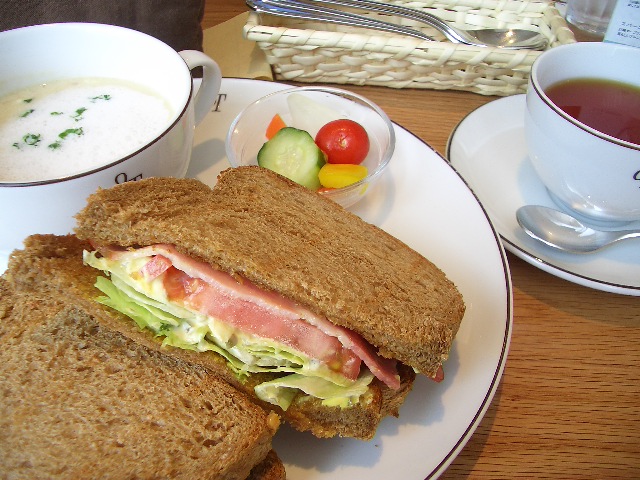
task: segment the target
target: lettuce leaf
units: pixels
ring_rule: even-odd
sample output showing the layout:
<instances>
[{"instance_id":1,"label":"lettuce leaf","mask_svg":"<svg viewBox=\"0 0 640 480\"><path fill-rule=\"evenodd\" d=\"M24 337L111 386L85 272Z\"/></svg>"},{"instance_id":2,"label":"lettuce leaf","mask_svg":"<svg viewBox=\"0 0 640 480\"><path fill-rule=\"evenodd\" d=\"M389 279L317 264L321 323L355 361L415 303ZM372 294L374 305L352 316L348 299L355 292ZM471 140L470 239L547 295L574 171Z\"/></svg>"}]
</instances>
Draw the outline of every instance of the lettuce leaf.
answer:
<instances>
[{"instance_id":1,"label":"lettuce leaf","mask_svg":"<svg viewBox=\"0 0 640 480\"><path fill-rule=\"evenodd\" d=\"M309 395L323 400L322 404L329 406L339 406L345 408L358 402L359 398L366 392L373 378L373 374L367 370L349 387L340 386L322 379L296 374L289 375L267 382L263 382L255 387L255 393L261 400L278 405L284 410L288 408L299 390Z\"/></svg>"},{"instance_id":2,"label":"lettuce leaf","mask_svg":"<svg viewBox=\"0 0 640 480\"><path fill-rule=\"evenodd\" d=\"M236 375L241 376L246 375L244 364L224 350L205 338L206 333L202 327L198 329L189 329L193 332L187 332L188 324L180 319L162 310L145 303L139 303L134 300L122 290L116 287L113 282L106 278L99 276L95 285L105 296L97 297L97 301L114 309L133 319L140 329L148 328L157 336L166 336L162 344L200 352L213 351L221 355L225 358Z\"/></svg>"}]
</instances>

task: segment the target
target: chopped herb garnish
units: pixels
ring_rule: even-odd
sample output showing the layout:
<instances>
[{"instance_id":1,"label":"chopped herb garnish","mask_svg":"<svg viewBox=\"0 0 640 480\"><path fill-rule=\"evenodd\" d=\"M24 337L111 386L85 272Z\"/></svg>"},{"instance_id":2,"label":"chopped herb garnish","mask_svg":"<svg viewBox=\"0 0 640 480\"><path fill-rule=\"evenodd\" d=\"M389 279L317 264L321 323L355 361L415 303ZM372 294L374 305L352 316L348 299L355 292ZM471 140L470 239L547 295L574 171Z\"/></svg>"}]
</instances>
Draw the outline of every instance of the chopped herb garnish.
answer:
<instances>
[{"instance_id":1,"label":"chopped herb garnish","mask_svg":"<svg viewBox=\"0 0 640 480\"><path fill-rule=\"evenodd\" d=\"M23 118L27 117L29 115L34 112L34 109L30 109L21 114L20 117Z\"/></svg>"},{"instance_id":2,"label":"chopped herb garnish","mask_svg":"<svg viewBox=\"0 0 640 480\"><path fill-rule=\"evenodd\" d=\"M68 129L59 134L59 138L64 139L68 136L74 134L80 136L84 134L84 133L81 126L80 128L72 129Z\"/></svg>"},{"instance_id":3,"label":"chopped herb garnish","mask_svg":"<svg viewBox=\"0 0 640 480\"><path fill-rule=\"evenodd\" d=\"M29 99L24 99L23 102L26 103L31 103L33 100L33 98L27 98Z\"/></svg>"},{"instance_id":4,"label":"chopped herb garnish","mask_svg":"<svg viewBox=\"0 0 640 480\"><path fill-rule=\"evenodd\" d=\"M103 94L103 95L96 96L91 98L91 101L94 102L98 100L109 100L111 99L111 95L107 94Z\"/></svg>"},{"instance_id":5,"label":"chopped herb garnish","mask_svg":"<svg viewBox=\"0 0 640 480\"><path fill-rule=\"evenodd\" d=\"M26 134L23 138L23 142L31 146L37 146L38 144L41 140L41 135L39 134Z\"/></svg>"},{"instance_id":6,"label":"chopped herb garnish","mask_svg":"<svg viewBox=\"0 0 640 480\"><path fill-rule=\"evenodd\" d=\"M55 111L53 112L51 112L50 115L55 116L62 115L63 113L64 112Z\"/></svg>"},{"instance_id":7,"label":"chopped herb garnish","mask_svg":"<svg viewBox=\"0 0 640 480\"><path fill-rule=\"evenodd\" d=\"M54 150L61 148L62 144L61 145L60 141L57 141L47 146L51 149Z\"/></svg>"},{"instance_id":8,"label":"chopped herb garnish","mask_svg":"<svg viewBox=\"0 0 640 480\"><path fill-rule=\"evenodd\" d=\"M21 147L21 145L17 142L15 142L11 145L14 147L18 149L22 148Z\"/></svg>"},{"instance_id":9,"label":"chopped herb garnish","mask_svg":"<svg viewBox=\"0 0 640 480\"><path fill-rule=\"evenodd\" d=\"M81 120L83 118L82 115L87 109L83 107L81 107L76 110L74 115L71 116L76 122Z\"/></svg>"},{"instance_id":10,"label":"chopped herb garnish","mask_svg":"<svg viewBox=\"0 0 640 480\"><path fill-rule=\"evenodd\" d=\"M166 323L162 323L159 327L158 331L161 332L166 332L170 331L172 327L171 325Z\"/></svg>"}]
</instances>

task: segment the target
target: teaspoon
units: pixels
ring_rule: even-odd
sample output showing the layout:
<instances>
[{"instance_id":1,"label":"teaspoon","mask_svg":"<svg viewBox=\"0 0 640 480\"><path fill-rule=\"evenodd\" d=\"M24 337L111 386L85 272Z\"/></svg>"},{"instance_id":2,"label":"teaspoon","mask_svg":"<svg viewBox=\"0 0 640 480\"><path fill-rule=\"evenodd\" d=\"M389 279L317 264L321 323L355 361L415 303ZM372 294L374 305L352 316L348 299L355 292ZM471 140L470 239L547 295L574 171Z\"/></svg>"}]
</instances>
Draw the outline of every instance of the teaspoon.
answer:
<instances>
[{"instance_id":1,"label":"teaspoon","mask_svg":"<svg viewBox=\"0 0 640 480\"><path fill-rule=\"evenodd\" d=\"M416 29L337 9L324 7L318 4L329 4L350 7L408 18L424 23L438 30L452 42L484 47L496 47L508 49L544 49L547 45L547 40L540 32L524 29L495 29L489 28L466 30L455 28L434 15L411 8L369 0L309 0L305 1L293 0L246 0L246 4L255 11L283 17L303 19L379 30L413 37L429 41L435 41L432 37Z\"/></svg>"},{"instance_id":2,"label":"teaspoon","mask_svg":"<svg viewBox=\"0 0 640 480\"><path fill-rule=\"evenodd\" d=\"M621 240L640 236L640 230L619 230L609 231L599 230L585 225L575 218L563 212L539 205L528 205L519 208L516 213L518 223L528 235L550 246L573 253L588 253L596 251Z\"/></svg>"}]
</instances>

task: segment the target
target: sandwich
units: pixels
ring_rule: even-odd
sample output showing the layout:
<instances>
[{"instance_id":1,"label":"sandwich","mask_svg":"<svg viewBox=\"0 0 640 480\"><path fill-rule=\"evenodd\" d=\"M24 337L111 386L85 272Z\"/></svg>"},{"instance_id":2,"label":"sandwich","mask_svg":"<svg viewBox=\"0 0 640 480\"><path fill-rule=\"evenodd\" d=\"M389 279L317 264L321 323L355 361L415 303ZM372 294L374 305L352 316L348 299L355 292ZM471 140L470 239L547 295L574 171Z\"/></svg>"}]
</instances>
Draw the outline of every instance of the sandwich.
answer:
<instances>
[{"instance_id":1,"label":"sandwich","mask_svg":"<svg viewBox=\"0 0 640 480\"><path fill-rule=\"evenodd\" d=\"M52 238L51 250L63 252L57 262L58 294L88 309L104 324L148 348L154 348L203 367L251 397L262 407L274 411L297 430L308 431L319 437L344 436L370 440L383 416L396 415L418 372L438 380L465 311L464 301L456 287L438 267L397 239L332 202L268 170L258 167L242 167L223 171L213 189L193 179L152 178L99 191L89 197L86 207L78 213L75 234L82 246L58 248ZM38 284L40 266L21 275Z\"/></svg>"},{"instance_id":2,"label":"sandwich","mask_svg":"<svg viewBox=\"0 0 640 480\"><path fill-rule=\"evenodd\" d=\"M45 293L19 288L6 277L0 279L0 361L3 365L0 377L0 477L16 479L142 478L275 480L285 478L284 466L271 447L271 440L279 424L277 416L258 407L245 396L201 367L144 347L117 332L105 328L83 309Z\"/></svg>"}]
</instances>

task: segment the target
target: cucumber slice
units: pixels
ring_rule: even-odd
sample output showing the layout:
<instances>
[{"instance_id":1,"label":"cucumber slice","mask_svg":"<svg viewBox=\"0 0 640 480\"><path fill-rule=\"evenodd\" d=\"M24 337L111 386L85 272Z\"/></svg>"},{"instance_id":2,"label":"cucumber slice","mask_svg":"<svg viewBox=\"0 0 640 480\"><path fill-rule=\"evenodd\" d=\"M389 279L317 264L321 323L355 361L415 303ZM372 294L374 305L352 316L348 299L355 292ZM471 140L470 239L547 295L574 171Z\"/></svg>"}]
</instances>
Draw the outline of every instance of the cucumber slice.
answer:
<instances>
[{"instance_id":1,"label":"cucumber slice","mask_svg":"<svg viewBox=\"0 0 640 480\"><path fill-rule=\"evenodd\" d=\"M325 156L308 132L291 127L287 127L282 129L270 140L263 145L257 155L258 165L276 172L303 186L316 191L321 186L318 176L319 169L326 163Z\"/></svg>"}]
</instances>

